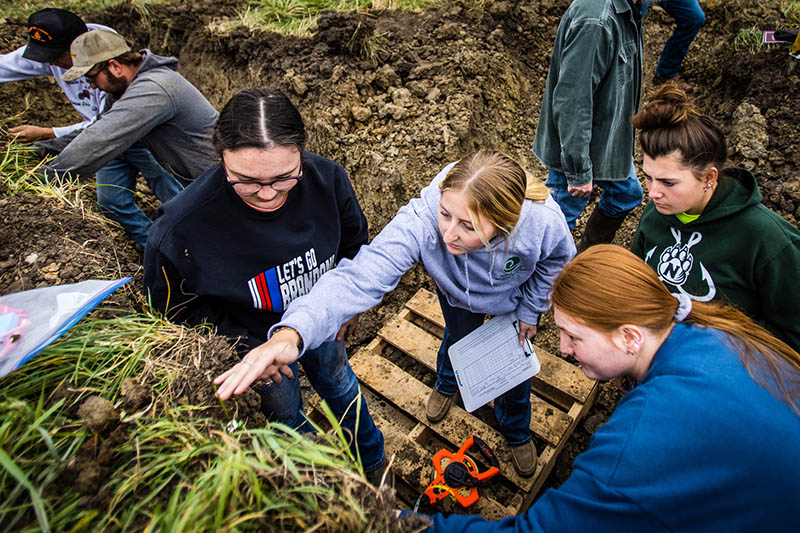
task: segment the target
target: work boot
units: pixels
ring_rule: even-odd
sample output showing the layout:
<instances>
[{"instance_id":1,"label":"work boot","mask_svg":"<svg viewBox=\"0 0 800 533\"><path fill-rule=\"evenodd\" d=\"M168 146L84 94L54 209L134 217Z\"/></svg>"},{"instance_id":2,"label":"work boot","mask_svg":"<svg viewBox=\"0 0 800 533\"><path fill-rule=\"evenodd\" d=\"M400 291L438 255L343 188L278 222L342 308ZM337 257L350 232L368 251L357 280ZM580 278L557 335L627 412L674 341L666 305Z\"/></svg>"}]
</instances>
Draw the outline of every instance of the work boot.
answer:
<instances>
[{"instance_id":1,"label":"work boot","mask_svg":"<svg viewBox=\"0 0 800 533\"><path fill-rule=\"evenodd\" d=\"M455 395L449 396L444 395L433 389L426 406L426 415L430 422L438 422L445 417L455 399Z\"/></svg>"},{"instance_id":2,"label":"work boot","mask_svg":"<svg viewBox=\"0 0 800 533\"><path fill-rule=\"evenodd\" d=\"M389 467L389 463L385 457L383 461L375 470L365 473L367 481L375 488L380 488L382 484L394 488L395 483L393 470ZM383 477L385 472L385 478Z\"/></svg>"},{"instance_id":3,"label":"work boot","mask_svg":"<svg viewBox=\"0 0 800 533\"><path fill-rule=\"evenodd\" d=\"M533 475L536 469L537 463L537 455L533 441L529 441L529 442L519 446L511 447L511 452L513 465L518 474L523 477L529 477Z\"/></svg>"},{"instance_id":4,"label":"work boot","mask_svg":"<svg viewBox=\"0 0 800 533\"><path fill-rule=\"evenodd\" d=\"M587 223L583 234L577 245L577 253L580 253L589 247L598 244L604 244L612 242L617 231L626 217L627 213L621 217L617 218L611 218L602 214L598 208L595 208Z\"/></svg>"}]
</instances>

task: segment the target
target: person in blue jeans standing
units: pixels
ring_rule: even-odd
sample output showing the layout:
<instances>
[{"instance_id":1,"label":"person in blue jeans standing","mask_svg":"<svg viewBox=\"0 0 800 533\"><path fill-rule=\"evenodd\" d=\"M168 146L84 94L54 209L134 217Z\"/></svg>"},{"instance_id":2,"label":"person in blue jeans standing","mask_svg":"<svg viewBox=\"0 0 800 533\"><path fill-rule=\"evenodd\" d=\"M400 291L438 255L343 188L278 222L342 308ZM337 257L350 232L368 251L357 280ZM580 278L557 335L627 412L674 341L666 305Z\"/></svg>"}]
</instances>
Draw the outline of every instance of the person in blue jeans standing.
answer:
<instances>
[{"instance_id":1,"label":"person in blue jeans standing","mask_svg":"<svg viewBox=\"0 0 800 533\"><path fill-rule=\"evenodd\" d=\"M575 0L567 9L560 22L555 41L532 152L550 169L547 183L564 214L570 228L575 227L576 220L586 207L595 184L603 191L598 205L587 222L584 233L578 244L578 252L592 245L611 242L627 214L642 202L642 189L633 166L634 132L630 119L638 109L642 84L642 38L640 4L631 0Z\"/></svg>"},{"instance_id":2,"label":"person in blue jeans standing","mask_svg":"<svg viewBox=\"0 0 800 533\"><path fill-rule=\"evenodd\" d=\"M562 213L542 182L530 177L515 161L498 151L480 150L444 167L418 197L402 208L369 246L363 246L352 261L344 260L320 279L308 294L293 301L279 322L270 329L268 342L250 351L242 361L216 379L222 400L241 393L259 378L280 382L294 375L291 365L306 357L302 349L315 348L333 336L341 323L379 303L385 294L395 288L404 273L420 261L435 282L446 325L437 363L437 380L426 406L426 415L431 424L441 421L452 407L458 388L447 352L450 345L482 324L486 315L514 313L519 323L519 343L535 336L539 317L547 309L547 294L554 278L576 251ZM534 474L538 458L529 428L531 413L529 379L496 399L494 410L498 426L510 449L513 466L522 477Z\"/></svg>"},{"instance_id":3,"label":"person in blue jeans standing","mask_svg":"<svg viewBox=\"0 0 800 533\"><path fill-rule=\"evenodd\" d=\"M345 170L335 162L305 150L306 132L300 113L284 94L274 89L255 89L239 92L223 107L211 138L220 162L204 173L172 201L162 206L162 216L154 223L145 249L144 282L151 305L172 320L194 325L211 322L218 333L237 340L243 353L265 342L269 329L281 320L290 302L309 291L324 273L356 254L368 239L368 225ZM357 316L342 322L328 340L306 350L300 362L313 387L353 437L352 450L360 456L368 480L377 486L387 469L383 436L370 415L345 350L344 337L356 327ZM307 432L313 429L304 416L297 361L292 364L293 379L253 387L260 394L262 411L270 419ZM385 478L392 483L390 471Z\"/></svg>"},{"instance_id":4,"label":"person in blue jeans standing","mask_svg":"<svg viewBox=\"0 0 800 533\"><path fill-rule=\"evenodd\" d=\"M107 93L91 86L85 77L70 81L62 80L62 74L73 65L69 47L74 39L90 30L114 30L99 24L86 24L74 13L62 9L48 8L32 13L28 20L29 41L27 45L0 56L0 83L23 80L39 76L52 76L83 121L62 127L44 127L26 124L9 128L18 141L36 142L41 152L55 154L61 151L78 132L96 120L106 105ZM141 246L145 245L148 230L152 222L134 202L134 193L137 175L141 173L155 195L163 204L184 189L181 183L169 172L161 166L143 145L136 143L118 157L108 162L96 172L97 194L98 204L103 214L121 225L134 241Z\"/></svg>"},{"instance_id":5,"label":"person in blue jeans standing","mask_svg":"<svg viewBox=\"0 0 800 533\"><path fill-rule=\"evenodd\" d=\"M665 45L655 72L653 81L659 85L677 77L681 66L687 54L690 45L705 23L705 15L697 0L652 0L643 4L642 9L642 16L644 16L650 4L658 5L666 11L676 22L676 27L673 33Z\"/></svg>"}]
</instances>

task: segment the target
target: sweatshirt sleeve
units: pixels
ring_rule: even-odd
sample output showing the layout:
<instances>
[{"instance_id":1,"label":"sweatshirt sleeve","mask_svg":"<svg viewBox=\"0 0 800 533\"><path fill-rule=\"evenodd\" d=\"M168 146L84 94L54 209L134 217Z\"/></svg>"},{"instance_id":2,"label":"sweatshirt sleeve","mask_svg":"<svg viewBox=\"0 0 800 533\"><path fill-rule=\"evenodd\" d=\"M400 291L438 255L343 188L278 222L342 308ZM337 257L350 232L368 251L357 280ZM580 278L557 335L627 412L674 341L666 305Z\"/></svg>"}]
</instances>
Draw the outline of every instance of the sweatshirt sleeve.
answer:
<instances>
[{"instance_id":1,"label":"sweatshirt sleeve","mask_svg":"<svg viewBox=\"0 0 800 533\"><path fill-rule=\"evenodd\" d=\"M576 255L576 248L572 236L560 211L557 216L548 223L548 228L543 235L540 246L540 257L531 276L521 287L523 298L517 311L517 317L524 322L535 325L539 322L539 316L549 308L549 293L556 278L563 268Z\"/></svg>"},{"instance_id":2,"label":"sweatshirt sleeve","mask_svg":"<svg viewBox=\"0 0 800 533\"><path fill-rule=\"evenodd\" d=\"M590 155L594 101L594 90L606 75L609 67L611 53L614 47L607 29L598 23L584 22L568 31L563 45L557 83L552 92L552 107L553 121L558 131L561 144L561 164L569 185L579 186L591 183L593 179L592 163Z\"/></svg>"},{"instance_id":3,"label":"sweatshirt sleeve","mask_svg":"<svg viewBox=\"0 0 800 533\"><path fill-rule=\"evenodd\" d=\"M559 489L550 489L524 514L505 518L499 521L491 522L477 516L461 515L452 515L448 517L438 514L432 517L434 524L427 532L442 533L457 531L461 533L512 533L531 532L539 533L560 531L565 532L592 531L603 525L613 524L614 529L620 531L667 531L663 528L654 529L654 521L633 502L624 495L602 483L585 470L576 470Z\"/></svg>"},{"instance_id":4,"label":"sweatshirt sleeve","mask_svg":"<svg viewBox=\"0 0 800 533\"><path fill-rule=\"evenodd\" d=\"M47 76L52 74L48 64L29 60L23 57L25 47L21 47L11 52L0 55L0 83L25 80L39 76Z\"/></svg>"},{"instance_id":5,"label":"sweatshirt sleeve","mask_svg":"<svg viewBox=\"0 0 800 533\"><path fill-rule=\"evenodd\" d=\"M778 253L764 261L756 267L754 285L759 292L761 312L767 329L790 346L796 351L800 351L800 314L798 310L798 301L800 301L800 286L792 281L800 271L800 238L796 237L782 248Z\"/></svg>"},{"instance_id":6,"label":"sweatshirt sleeve","mask_svg":"<svg viewBox=\"0 0 800 533\"><path fill-rule=\"evenodd\" d=\"M155 127L167 121L174 116L174 105L168 94L156 83L149 80L142 80L130 85L122 97L117 101L94 122L84 129L47 167L47 171L84 176L92 175L109 161L124 153L132 145L145 136Z\"/></svg>"},{"instance_id":7,"label":"sweatshirt sleeve","mask_svg":"<svg viewBox=\"0 0 800 533\"><path fill-rule=\"evenodd\" d=\"M213 297L194 295L191 287L187 286L187 281L170 259L149 241L145 250L144 265L144 276L145 298L149 301L152 308L160 312L170 321L192 326L208 323L215 325L217 333L232 338L244 338L247 345L253 347L263 342L265 339L250 339L247 329L228 316L225 303Z\"/></svg>"},{"instance_id":8,"label":"sweatshirt sleeve","mask_svg":"<svg viewBox=\"0 0 800 533\"><path fill-rule=\"evenodd\" d=\"M362 246L353 260L343 259L337 267L323 275L309 293L291 302L280 322L272 327L268 336L279 326L289 326L296 330L302 338L305 349L312 349L333 338L341 325L355 315L363 312L378 304L386 294L395 288L403 274L419 260L422 241L426 233L424 221L415 213L411 205L405 205L368 246Z\"/></svg>"},{"instance_id":9,"label":"sweatshirt sleeve","mask_svg":"<svg viewBox=\"0 0 800 533\"><path fill-rule=\"evenodd\" d=\"M366 218L361 208L347 174L343 168L337 166L338 175L335 181L337 201L341 225L341 239L337 256L340 260L344 258L351 259L357 254L360 247L368 242L368 226Z\"/></svg>"}]
</instances>

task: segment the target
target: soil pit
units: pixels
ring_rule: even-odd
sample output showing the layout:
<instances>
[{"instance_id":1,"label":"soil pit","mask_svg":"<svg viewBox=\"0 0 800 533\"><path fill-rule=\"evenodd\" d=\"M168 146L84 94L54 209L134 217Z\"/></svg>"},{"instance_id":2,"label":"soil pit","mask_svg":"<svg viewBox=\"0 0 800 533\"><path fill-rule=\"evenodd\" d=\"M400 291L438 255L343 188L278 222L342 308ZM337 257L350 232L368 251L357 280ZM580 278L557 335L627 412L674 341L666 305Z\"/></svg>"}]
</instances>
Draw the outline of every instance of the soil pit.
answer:
<instances>
[{"instance_id":1,"label":"soil pit","mask_svg":"<svg viewBox=\"0 0 800 533\"><path fill-rule=\"evenodd\" d=\"M129 4L82 14L85 20L111 25L141 47L180 58L181 72L219 108L238 90L258 86L276 87L287 93L303 114L310 137L309 149L340 162L348 171L374 236L445 164L481 146L502 149L544 178L546 171L530 153L555 30L568 0L547 0L540 2L493 1L481 9L471 3L449 2L443 7L417 13L386 11L323 14L318 31L308 38L288 37L245 29L219 30L246 8L246 2L193 1L151 6L147 21ZM691 47L682 75L698 104L719 121L729 138L731 163L754 170L768 206L796 225L800 219L800 106L796 105L800 67L787 76L787 47L778 46L735 50L732 41L741 28L780 29L788 26L775 3L707 1L703 5L708 21ZM0 197L0 293L97 277L134 276L134 282L111 301L129 309L140 307L141 259L119 228L98 221L82 210L26 194L8 196ZM15 123L64 125L75 120L71 108L51 82L42 79L0 85L0 117L23 113L26 96L34 103ZM591 434L609 417L619 396L614 386L605 383L595 406L567 444L548 483L556 487L568 477L574 457L586 448ZM381 324L422 286L433 289L431 281L420 267L410 271L379 307L365 314L357 335L351 341L351 352L374 336ZM645 86L647 90L661 49L672 31L672 20L656 6L645 19ZM23 44L25 20L8 18L0 26L0 45L4 51ZM202 358L189 378L194 383L206 380L232 359ZM557 333L546 315L536 341L557 354ZM627 220L617 243L629 244L639 213ZM203 388L204 400L213 406L213 392ZM181 399L192 387L174 393ZM252 409L253 399L241 402Z\"/></svg>"}]
</instances>

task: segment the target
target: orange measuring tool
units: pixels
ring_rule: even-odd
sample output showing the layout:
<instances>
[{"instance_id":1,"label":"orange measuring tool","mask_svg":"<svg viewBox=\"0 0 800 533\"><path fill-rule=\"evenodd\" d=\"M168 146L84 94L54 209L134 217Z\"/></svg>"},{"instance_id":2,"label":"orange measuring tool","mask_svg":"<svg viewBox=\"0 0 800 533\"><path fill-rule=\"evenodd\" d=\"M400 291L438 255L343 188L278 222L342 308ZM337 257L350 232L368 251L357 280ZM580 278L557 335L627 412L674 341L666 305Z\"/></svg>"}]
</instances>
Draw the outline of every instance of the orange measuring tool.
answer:
<instances>
[{"instance_id":1,"label":"orange measuring tool","mask_svg":"<svg viewBox=\"0 0 800 533\"><path fill-rule=\"evenodd\" d=\"M474 504L478 499L477 485L493 477L499 473L499 464L492 450L478 437L470 436L455 454L443 449L436 453L432 459L437 476L425 490L424 494L428 496L430 503L434 504L449 496L453 498L465 508ZM475 461L466 454L473 446L476 446L481 455L490 466L485 472L479 472Z\"/></svg>"}]
</instances>

